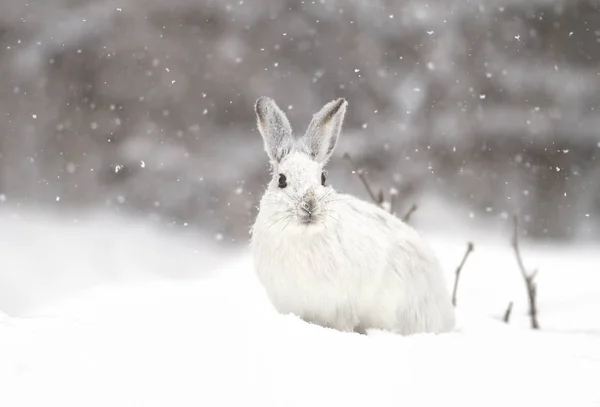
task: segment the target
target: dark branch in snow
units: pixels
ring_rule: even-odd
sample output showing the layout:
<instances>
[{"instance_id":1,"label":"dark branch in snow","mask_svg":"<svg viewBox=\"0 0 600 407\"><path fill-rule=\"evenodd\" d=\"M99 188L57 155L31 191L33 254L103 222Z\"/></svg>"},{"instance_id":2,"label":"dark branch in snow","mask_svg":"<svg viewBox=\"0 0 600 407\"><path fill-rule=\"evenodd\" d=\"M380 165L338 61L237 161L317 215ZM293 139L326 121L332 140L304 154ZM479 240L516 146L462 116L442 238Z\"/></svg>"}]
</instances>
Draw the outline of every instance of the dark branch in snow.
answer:
<instances>
[{"instance_id":1,"label":"dark branch in snow","mask_svg":"<svg viewBox=\"0 0 600 407\"><path fill-rule=\"evenodd\" d=\"M412 215L418 208L419 207L415 204L413 204L405 214L402 219L405 223L408 223Z\"/></svg>"},{"instance_id":2,"label":"dark branch in snow","mask_svg":"<svg viewBox=\"0 0 600 407\"><path fill-rule=\"evenodd\" d=\"M351 157L349 153L344 153L343 157L348 160L352 167L354 172L355 172L363 184L369 195L374 202L381 207L383 202L383 193L380 189L379 197L377 197L371 188L369 183L363 170L359 168L354 162Z\"/></svg>"},{"instance_id":3,"label":"dark branch in snow","mask_svg":"<svg viewBox=\"0 0 600 407\"><path fill-rule=\"evenodd\" d=\"M395 198L397 197L398 193L396 189L394 188L393 187L390 191L390 207L389 209L391 214L394 214L394 212Z\"/></svg>"},{"instance_id":4,"label":"dark branch in snow","mask_svg":"<svg viewBox=\"0 0 600 407\"><path fill-rule=\"evenodd\" d=\"M384 194L382 189L380 188L378 192L377 198L377 202L382 205L383 205L384 199Z\"/></svg>"},{"instance_id":5,"label":"dark branch in snow","mask_svg":"<svg viewBox=\"0 0 600 407\"><path fill-rule=\"evenodd\" d=\"M509 302L508 306L504 314L503 321L508 324L510 320L511 315L513 306L513 301Z\"/></svg>"},{"instance_id":6,"label":"dark branch in snow","mask_svg":"<svg viewBox=\"0 0 600 407\"><path fill-rule=\"evenodd\" d=\"M377 194L374 193L363 169L359 168L352 159L349 153L345 152L343 156L350 164L353 170L357 175L361 181L372 201L380 207L385 209L384 204L385 200L383 189L378 190ZM394 215L395 198L397 197L398 193L395 188L390 189L389 212ZM418 208L416 204L413 204L402 218L402 219L407 224L411 216Z\"/></svg>"},{"instance_id":7,"label":"dark branch in snow","mask_svg":"<svg viewBox=\"0 0 600 407\"><path fill-rule=\"evenodd\" d=\"M513 215L514 231L512 239L512 246L515 252L519 269L524 280L526 286L529 302L529 313L531 321L531 325L532 329L539 329L539 325L537 315L538 314L536 301L537 295L537 287L534 281L537 274L537 270L535 270L530 274L528 274L524 265L521 255L518 242L518 215Z\"/></svg>"},{"instance_id":8,"label":"dark branch in snow","mask_svg":"<svg viewBox=\"0 0 600 407\"><path fill-rule=\"evenodd\" d=\"M457 292L459 281L460 275L466 261L471 252L474 250L474 246L472 242L468 242L466 251L461 262L458 267L455 274L455 278L453 291L452 298L452 303L456 308L457 298Z\"/></svg>"}]
</instances>

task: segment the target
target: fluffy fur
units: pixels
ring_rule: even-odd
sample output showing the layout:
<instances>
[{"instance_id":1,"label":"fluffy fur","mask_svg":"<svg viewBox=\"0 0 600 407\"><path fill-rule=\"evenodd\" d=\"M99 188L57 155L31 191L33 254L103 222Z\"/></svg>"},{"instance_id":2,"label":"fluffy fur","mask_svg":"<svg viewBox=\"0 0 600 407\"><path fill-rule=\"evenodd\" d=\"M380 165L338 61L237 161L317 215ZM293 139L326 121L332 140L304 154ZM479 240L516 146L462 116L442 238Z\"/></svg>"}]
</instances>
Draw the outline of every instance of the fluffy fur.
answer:
<instances>
[{"instance_id":1,"label":"fluffy fur","mask_svg":"<svg viewBox=\"0 0 600 407\"><path fill-rule=\"evenodd\" d=\"M273 305L280 313L296 315L308 322L342 331L363 333L370 328L381 329L403 334L448 332L454 328L455 318L446 283L435 255L412 228L377 206L351 196L337 193L329 186L321 184L323 167L330 158L340 133L347 103L344 99L332 100L314 117L303 137L294 137L287 118L271 99L263 97L255 105L259 130L272 165L273 177L261 199L259 212L252 230L251 244L256 272ZM287 185L280 189L280 177L283 173Z\"/></svg>"}]
</instances>

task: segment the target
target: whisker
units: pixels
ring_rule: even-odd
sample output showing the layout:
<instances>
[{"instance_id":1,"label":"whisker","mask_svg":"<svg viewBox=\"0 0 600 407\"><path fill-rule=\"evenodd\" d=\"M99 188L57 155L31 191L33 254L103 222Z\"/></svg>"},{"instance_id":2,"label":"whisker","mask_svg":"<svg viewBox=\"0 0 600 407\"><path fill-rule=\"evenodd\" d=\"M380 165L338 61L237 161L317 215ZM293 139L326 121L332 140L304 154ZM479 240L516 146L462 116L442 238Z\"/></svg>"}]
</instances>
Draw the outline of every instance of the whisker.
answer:
<instances>
[{"instance_id":1,"label":"whisker","mask_svg":"<svg viewBox=\"0 0 600 407\"><path fill-rule=\"evenodd\" d=\"M331 213L327 212L324 212L325 216L330 219L338 223L338 224L342 224L341 220L334 217Z\"/></svg>"},{"instance_id":2,"label":"whisker","mask_svg":"<svg viewBox=\"0 0 600 407\"><path fill-rule=\"evenodd\" d=\"M326 204L340 202L346 202L349 200L342 198L335 198L328 200L322 203Z\"/></svg>"},{"instance_id":3,"label":"whisker","mask_svg":"<svg viewBox=\"0 0 600 407\"><path fill-rule=\"evenodd\" d=\"M284 215L276 219L269 224L265 230L265 232L278 223L290 217L289 213Z\"/></svg>"},{"instance_id":4,"label":"whisker","mask_svg":"<svg viewBox=\"0 0 600 407\"><path fill-rule=\"evenodd\" d=\"M292 222L290 221L291 222L287 222L287 224L283 227L279 233L280 236L285 230Z\"/></svg>"}]
</instances>

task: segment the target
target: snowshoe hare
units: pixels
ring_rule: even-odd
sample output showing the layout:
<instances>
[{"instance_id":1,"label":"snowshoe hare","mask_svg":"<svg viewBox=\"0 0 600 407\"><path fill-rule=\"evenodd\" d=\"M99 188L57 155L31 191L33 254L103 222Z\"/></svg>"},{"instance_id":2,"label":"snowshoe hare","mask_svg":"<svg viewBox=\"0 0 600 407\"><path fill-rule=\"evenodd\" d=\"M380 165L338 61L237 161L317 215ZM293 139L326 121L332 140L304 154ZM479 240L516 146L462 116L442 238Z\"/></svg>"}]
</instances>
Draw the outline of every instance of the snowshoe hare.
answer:
<instances>
[{"instance_id":1,"label":"snowshoe hare","mask_svg":"<svg viewBox=\"0 0 600 407\"><path fill-rule=\"evenodd\" d=\"M271 302L279 313L295 315L310 323L343 331L364 333L371 328L404 334L448 332L454 328L455 317L444 277L434 254L413 229L378 206L335 191L327 182L324 168L336 146L348 102L342 98L329 102L314 116L305 134L300 137L294 136L288 119L272 99L262 96L255 104L257 123L274 174L260 202L259 212L252 228L251 245L255 270Z\"/></svg>"}]
</instances>

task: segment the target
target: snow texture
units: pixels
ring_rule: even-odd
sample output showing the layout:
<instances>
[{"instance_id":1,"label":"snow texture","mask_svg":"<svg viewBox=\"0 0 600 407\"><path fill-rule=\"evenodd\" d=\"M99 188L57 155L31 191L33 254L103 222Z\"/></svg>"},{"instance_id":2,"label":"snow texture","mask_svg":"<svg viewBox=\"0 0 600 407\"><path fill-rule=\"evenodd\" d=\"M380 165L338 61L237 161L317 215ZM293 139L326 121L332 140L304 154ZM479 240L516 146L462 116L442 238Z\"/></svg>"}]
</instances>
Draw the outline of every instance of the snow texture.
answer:
<instances>
[{"instance_id":1,"label":"snow texture","mask_svg":"<svg viewBox=\"0 0 600 407\"><path fill-rule=\"evenodd\" d=\"M76 229L61 219L23 218L18 222L2 220L13 237L13 244L0 246L0 258L11 257L11 263L2 263L0 297L13 290L28 291L34 272L55 281L66 270L78 268L79 278L90 283L84 289L74 288L58 300L32 300L17 313L0 313L0 406L222 406L245 405L278 406L397 406L484 405L488 406L561 405L584 406L600 403L597 380L600 369L600 321L597 317L600 301L597 264L600 258L598 247L580 248L523 248L526 265L539 267L540 322L543 329L537 333L528 329L524 306L525 293L508 243L482 235L463 272L459 295L459 322L456 332L441 335L423 334L405 337L374 330L365 335L343 333L305 323L294 316L275 313L253 273L248 253L220 253L210 248L211 259L193 254L198 247L210 247L192 237L171 236L158 229L123 219L104 222L98 217L80 220ZM464 245L453 237L429 235L452 282L453 269L463 255ZM508 300L515 300L514 319L508 326L498 320ZM73 256L61 256L48 260L61 244L68 245ZM189 278L177 281L169 276L179 271ZM140 270L160 277L151 282ZM45 290L55 292L62 283L56 282ZM105 277L108 273L121 276L121 280ZM104 259L93 263L85 258Z\"/></svg>"}]
</instances>

